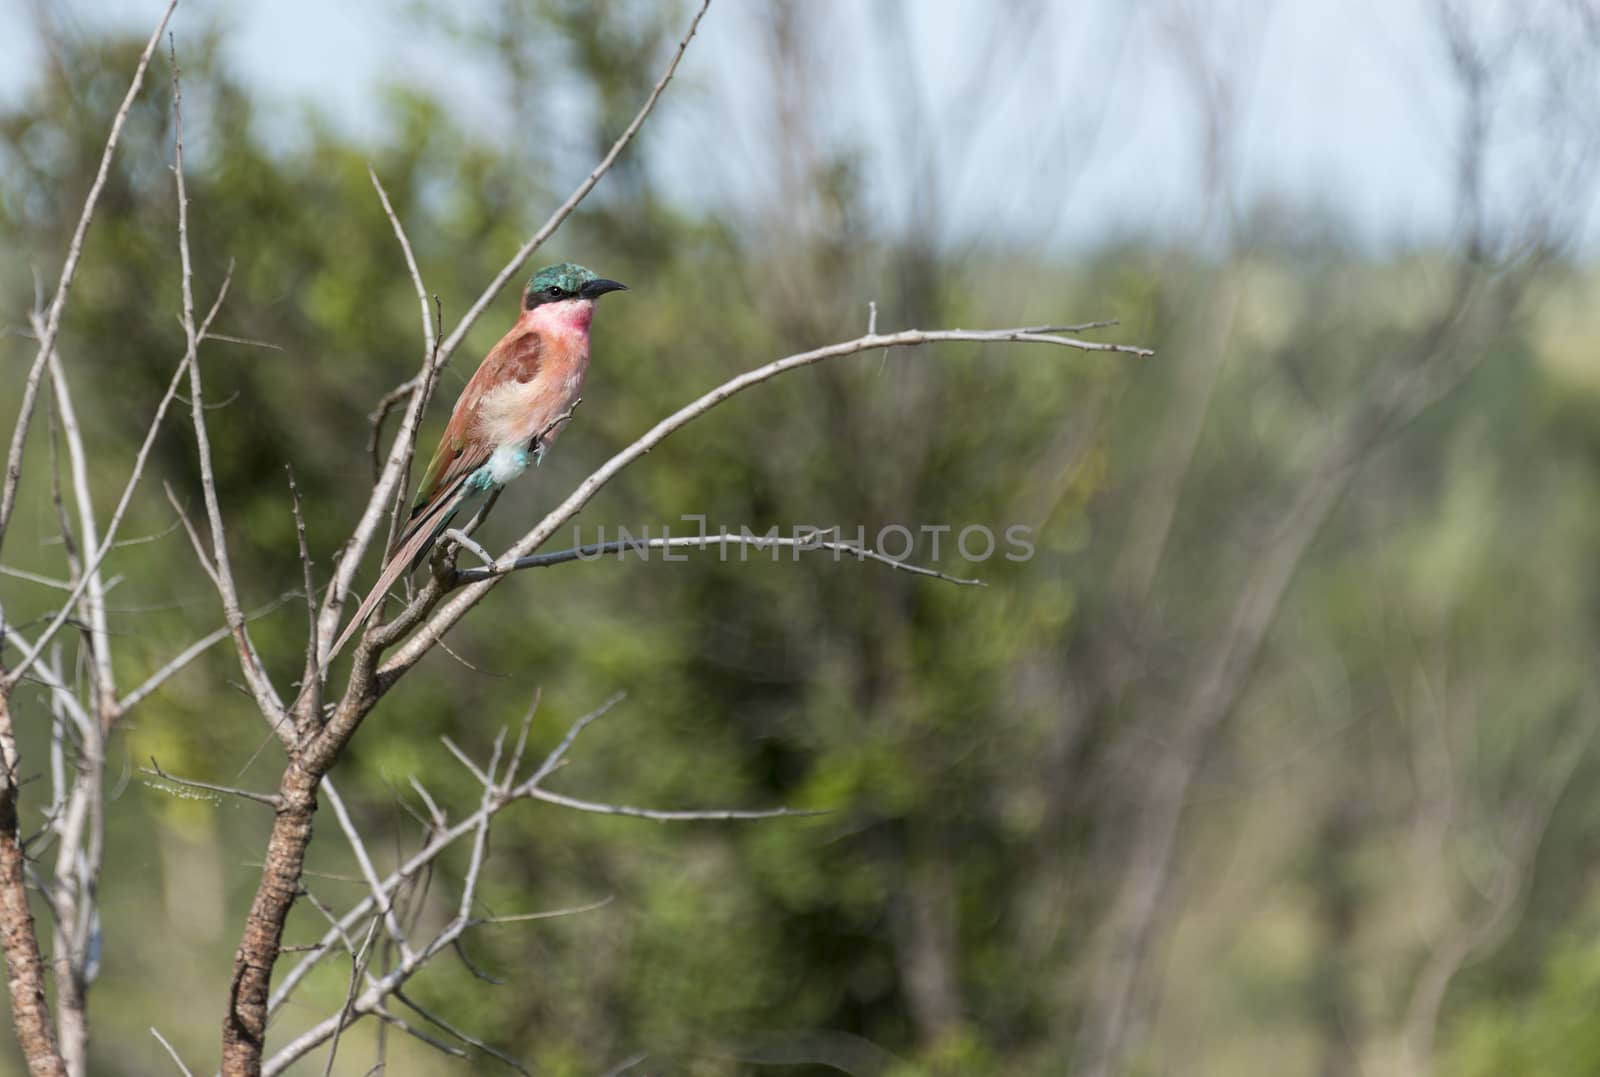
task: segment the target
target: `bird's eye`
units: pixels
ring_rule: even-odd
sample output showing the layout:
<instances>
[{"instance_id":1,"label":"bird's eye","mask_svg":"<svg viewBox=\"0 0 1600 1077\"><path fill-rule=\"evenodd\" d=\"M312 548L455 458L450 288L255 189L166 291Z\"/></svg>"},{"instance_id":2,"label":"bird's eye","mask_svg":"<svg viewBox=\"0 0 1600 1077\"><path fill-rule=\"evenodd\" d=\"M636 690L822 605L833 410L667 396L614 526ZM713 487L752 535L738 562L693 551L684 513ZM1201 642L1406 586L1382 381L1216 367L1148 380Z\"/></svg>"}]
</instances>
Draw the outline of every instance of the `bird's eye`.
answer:
<instances>
[{"instance_id":1,"label":"bird's eye","mask_svg":"<svg viewBox=\"0 0 1600 1077\"><path fill-rule=\"evenodd\" d=\"M546 295L553 299L559 298L562 294L562 290L558 286L552 285L545 289Z\"/></svg>"}]
</instances>

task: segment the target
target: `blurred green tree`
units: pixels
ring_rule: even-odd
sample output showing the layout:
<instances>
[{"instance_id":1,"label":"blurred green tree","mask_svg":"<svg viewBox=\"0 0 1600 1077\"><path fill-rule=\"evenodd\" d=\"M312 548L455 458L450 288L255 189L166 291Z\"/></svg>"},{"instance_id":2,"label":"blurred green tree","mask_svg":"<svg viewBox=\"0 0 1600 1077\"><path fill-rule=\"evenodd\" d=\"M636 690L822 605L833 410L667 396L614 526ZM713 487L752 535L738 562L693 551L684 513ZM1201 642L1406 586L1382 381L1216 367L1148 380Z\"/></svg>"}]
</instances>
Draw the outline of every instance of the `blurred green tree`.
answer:
<instances>
[{"instance_id":1,"label":"blurred green tree","mask_svg":"<svg viewBox=\"0 0 1600 1077\"><path fill-rule=\"evenodd\" d=\"M1339 243L1340 224L1246 216L1230 256L1141 236L1066 265L1052 251L933 237L937 199L902 233L879 222L867 184L872 149L795 134L802 81L775 92L773 192L753 207L685 207L664 194L648 143L549 247L635 286L597 327L596 362L577 425L532 481L508 493L483 536L495 547L668 409L751 363L859 332L874 301L881 327L1115 315L1157 363L959 348L863 357L808 372L719 411L627 473L585 512L573 539L707 526L912 528L918 559L989 584L965 589L821 555L620 559L533 571L501 588L397 696L383 704L336 774L384 856L416 841L409 776L456 805L478 788L437 742L446 732L476 754L542 690L536 748L618 688L631 698L583 738L562 787L635 804L786 803L830 814L740 827L668 827L545 809L516 811L498 832L484 904L509 914L616 896L606 909L545 924L501 925L420 980L414 996L546 1074L598 1073L643 1051L664 1073L1057 1074L1070 1063L1139 808L1151 799L1199 663L1255 574L1324 437L1428 335L1459 251L1367 254ZM1381 441L1308 546L1239 701L1195 765L1154 958L1137 979L1148 1013L1131 1038L1142 1072L1349 1072L1398 1056L1397 1071L1589 1073L1594 1054L1569 1029L1591 978L1583 936L1591 756L1596 446L1592 380L1559 342L1590 339L1592 276L1552 258L1528 274L1515 301L1479 297L1450 347L1467 361L1452 392ZM282 464L295 467L320 568L370 483L368 409L415 366L416 302L366 168L382 177L449 321L626 120L679 13L507 3L471 26L429 5L420 14L470 47L533 137L493 146L421 90L393 90L380 132L357 140L309 107L269 124L222 58L219 32L183 41L197 280L207 296L234 265L222 333L209 364L216 460L251 606L294 592L300 576ZM134 781L113 800L93 1073L151 1073L165 1064L144 1030L160 1026L187 1057L211 1057L234 931L253 887L266 823L247 806L186 801ZM63 335L97 460L124 460L180 352L167 98L158 91L136 107ZM21 319L34 266L52 266L93 169L134 45L62 36L31 95L0 118L0 289ZM220 649L174 683L118 742L119 759L251 785L275 765ZM127 551L114 619L131 677L219 622L166 503L144 496L127 532L161 537ZM1153 456L1209 378L1161 552L1131 589L1126 565ZM57 523L48 488L28 484L7 566L49 572ZM802 77L817 32L798 4L754 23L778 70ZM258 622L257 639L282 683L297 675L303 618L292 603ZM286 1035L340 1005L348 970L326 968L274 1031ZM158 478L197 491L190 437L177 425L159 441ZM335 839L317 842L310 888L348 888L349 860ZM497 307L444 376L446 402L501 330ZM50 609L51 593L5 578L6 616L21 622ZM462 863L448 860L416 907L426 917L447 906ZM28 701L27 756L45 758L48 712L43 692ZM551 113L529 87L554 81L593 109ZM957 540L972 525L1000 535L996 557L967 559ZM447 1065L387 1032L397 1071ZM341 1051L355 1074L371 1065L370 1032ZM26 340L0 337L0 367L26 362ZM314 908L291 920L293 942L322 931ZM1011 526L1025 527L1032 557L1006 560Z\"/></svg>"}]
</instances>

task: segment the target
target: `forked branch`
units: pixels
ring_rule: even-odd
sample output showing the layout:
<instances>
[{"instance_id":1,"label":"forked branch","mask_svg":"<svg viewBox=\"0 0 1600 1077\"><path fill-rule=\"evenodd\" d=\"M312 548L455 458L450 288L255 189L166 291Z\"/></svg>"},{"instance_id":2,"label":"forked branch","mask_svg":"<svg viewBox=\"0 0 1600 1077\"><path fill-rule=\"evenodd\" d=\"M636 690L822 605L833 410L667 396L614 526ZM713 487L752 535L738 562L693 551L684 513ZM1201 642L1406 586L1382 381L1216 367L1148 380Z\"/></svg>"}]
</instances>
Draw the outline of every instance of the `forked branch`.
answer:
<instances>
[{"instance_id":1,"label":"forked branch","mask_svg":"<svg viewBox=\"0 0 1600 1077\"><path fill-rule=\"evenodd\" d=\"M370 651L376 638L391 639L428 617L425 624L387 659L377 671L384 689L421 657L524 558L534 553L583 508L603 486L678 430L743 391L791 371L831 359L867 351L941 343L1039 343L1093 352L1119 353L1143 357L1153 354L1151 349L1066 336L1055 325L988 330L908 330L890 334L869 333L861 337L792 355L750 370L714 388L668 416L593 472L556 508L469 584L427 616L440 599L440 590L427 587L410 609L385 628L382 637L370 629L359 650Z\"/></svg>"},{"instance_id":2,"label":"forked branch","mask_svg":"<svg viewBox=\"0 0 1600 1077\"><path fill-rule=\"evenodd\" d=\"M633 140L666 89L710 5L710 0L702 0L662 73L636 115L597 165L507 262L443 340L433 343L425 314L425 357L416 381L424 390L413 394L384 467L335 572L319 620L319 657L324 668L357 569L399 488L403 473L414 449L423 410L427 405L428 387L490 303L591 192ZM384 199L389 216L407 254L407 263L420 297L427 294L398 220Z\"/></svg>"}]
</instances>

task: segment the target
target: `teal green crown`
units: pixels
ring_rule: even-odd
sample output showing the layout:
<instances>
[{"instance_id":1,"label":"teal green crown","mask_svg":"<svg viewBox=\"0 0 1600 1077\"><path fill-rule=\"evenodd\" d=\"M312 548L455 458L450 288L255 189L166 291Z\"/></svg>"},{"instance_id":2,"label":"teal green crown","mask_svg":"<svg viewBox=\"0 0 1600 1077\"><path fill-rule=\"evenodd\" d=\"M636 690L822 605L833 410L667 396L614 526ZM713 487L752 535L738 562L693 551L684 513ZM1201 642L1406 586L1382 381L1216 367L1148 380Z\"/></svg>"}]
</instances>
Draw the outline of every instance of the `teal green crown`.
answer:
<instances>
[{"instance_id":1,"label":"teal green crown","mask_svg":"<svg viewBox=\"0 0 1600 1077\"><path fill-rule=\"evenodd\" d=\"M528 283L528 290L533 293L541 292L553 286L568 294L576 294L587 284L597 279L597 275L585 267L570 263L560 263L539 269Z\"/></svg>"}]
</instances>

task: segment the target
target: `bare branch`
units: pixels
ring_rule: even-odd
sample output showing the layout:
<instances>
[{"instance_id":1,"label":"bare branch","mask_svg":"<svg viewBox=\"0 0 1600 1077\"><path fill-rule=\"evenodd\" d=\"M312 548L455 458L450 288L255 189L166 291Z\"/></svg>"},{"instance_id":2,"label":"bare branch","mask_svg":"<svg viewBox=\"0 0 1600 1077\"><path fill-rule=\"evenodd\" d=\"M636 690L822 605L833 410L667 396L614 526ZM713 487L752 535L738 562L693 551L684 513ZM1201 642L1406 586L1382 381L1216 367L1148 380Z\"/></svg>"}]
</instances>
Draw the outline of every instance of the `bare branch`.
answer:
<instances>
[{"instance_id":1,"label":"bare branch","mask_svg":"<svg viewBox=\"0 0 1600 1077\"><path fill-rule=\"evenodd\" d=\"M703 0L678 44L665 70L630 123L591 172L499 272L465 314L442 344L441 353L447 359L461 343L476 320L537 249L552 235L606 174L639 131L673 76L710 4L710 0Z\"/></svg>"},{"instance_id":2,"label":"bare branch","mask_svg":"<svg viewBox=\"0 0 1600 1077\"><path fill-rule=\"evenodd\" d=\"M986 586L982 580L954 576L894 558L869 548L841 541L822 540L818 537L827 531L817 531L805 537L787 537L721 533L715 535L619 540L518 558L501 572L494 558L484 557L485 567L459 570L454 578L457 583L464 585L513 571L549 567L574 561L593 561L606 555L653 549L665 549L752 546L758 548L791 548L797 551L825 550L883 564L897 570L965 586Z\"/></svg>"},{"instance_id":3,"label":"bare branch","mask_svg":"<svg viewBox=\"0 0 1600 1077\"><path fill-rule=\"evenodd\" d=\"M435 298L436 312L430 312L427 291L406 232L374 170L369 166L369 175L402 250L419 302L424 340L423 371L404 385L386 394L371 416L372 426L369 453L373 461L374 483L381 481L382 473L378 463L381 434L385 418L394 405L411 393L419 395L417 414L419 419L429 405L444 360L440 355L435 322L442 319L442 307ZM406 442L399 474L403 480L408 478L415 451L416 427L412 428L411 437ZM396 485L390 516L388 544L392 544L401 506L403 483Z\"/></svg>"},{"instance_id":4,"label":"bare branch","mask_svg":"<svg viewBox=\"0 0 1600 1077\"><path fill-rule=\"evenodd\" d=\"M411 776L408 780L428 809L432 825L435 830L443 829L447 823L447 819L432 796L415 776Z\"/></svg>"},{"instance_id":5,"label":"bare branch","mask_svg":"<svg viewBox=\"0 0 1600 1077\"><path fill-rule=\"evenodd\" d=\"M420 309L424 338L425 351L431 354L434 350L435 340L435 330L429 306L428 294L406 233L392 206L386 191L369 164L368 173L402 249L406 264L417 293Z\"/></svg>"},{"instance_id":6,"label":"bare branch","mask_svg":"<svg viewBox=\"0 0 1600 1077\"><path fill-rule=\"evenodd\" d=\"M224 1024L224 1072L253 1073L259 1068L267 1018L271 1008L270 979L310 838L317 786L381 693L377 687L372 644L358 647L344 698L311 740L296 749L295 765L285 771L281 787L286 804L275 820L262 875L235 962L232 994ZM439 369L504 282L594 186L638 130L670 78L710 0L705 0L667 69L632 124L588 178L504 270L457 327L446 345L436 344L425 356L399 431L361 517L336 566L319 615L316 645L320 667L324 669L352 579L385 514L390 513L413 452L420 420ZM332 1033L325 1022L274 1057L284 1065ZM252 688L264 713L273 716L282 712L268 686ZM390 974L397 984L412 972L416 962L403 961ZM384 994L369 992L371 1013L380 1007ZM253 658L239 632L234 633L244 659ZM179 230L185 253L185 283L187 288L187 236ZM218 577L226 577L225 566L218 557ZM448 945L453 939L440 936L435 945ZM195 391L196 415L200 416L199 393ZM268 1064L267 1072L277 1072L276 1062ZM207 487L208 500L214 501L214 489ZM221 532L214 519L214 538ZM431 946L419 961L435 952Z\"/></svg>"},{"instance_id":7,"label":"bare branch","mask_svg":"<svg viewBox=\"0 0 1600 1077\"><path fill-rule=\"evenodd\" d=\"M540 788L531 788L526 794L536 799L582 811L601 814L629 816L663 822L682 821L711 821L752 820L785 817L802 817L830 814L825 810L804 810L785 808L747 810L657 810L589 801L567 796Z\"/></svg>"},{"instance_id":8,"label":"bare branch","mask_svg":"<svg viewBox=\"0 0 1600 1077\"><path fill-rule=\"evenodd\" d=\"M167 1052L181 1073L188 1077L193 1077L192 1073L184 1063L172 1044L153 1026L148 1029L152 1035L162 1046Z\"/></svg>"},{"instance_id":9,"label":"bare branch","mask_svg":"<svg viewBox=\"0 0 1600 1077\"><path fill-rule=\"evenodd\" d=\"M174 45L172 59L173 110L175 131L173 167L178 207L178 231L182 293L182 320L186 341L185 363L189 374L191 411L204 500L210 527L213 576L236 647L245 681L262 713L276 730L282 727L283 706L266 673L248 632L233 576L217 490L204 405L204 396L199 359L200 329L196 319L193 289L193 271L188 234L188 201L184 175L181 81Z\"/></svg>"},{"instance_id":10,"label":"bare branch","mask_svg":"<svg viewBox=\"0 0 1600 1077\"><path fill-rule=\"evenodd\" d=\"M87 456L69 385L57 350L52 348L48 364L54 405L67 446L74 498L78 512L79 538L92 560L82 570L80 603L88 629L87 636L94 697L104 726L110 725L116 695L105 606L105 585L100 569L100 540L88 475ZM153 442L154 426L145 444ZM49 642L47 633L40 637L40 642Z\"/></svg>"},{"instance_id":11,"label":"bare branch","mask_svg":"<svg viewBox=\"0 0 1600 1077\"><path fill-rule=\"evenodd\" d=\"M520 725L518 736L506 769L503 784L508 785L515 777L520 767L533 721L542 699L542 688L536 688L533 697Z\"/></svg>"},{"instance_id":12,"label":"bare branch","mask_svg":"<svg viewBox=\"0 0 1600 1077\"><path fill-rule=\"evenodd\" d=\"M177 531L181 525L176 519L171 525L157 532L124 539L118 539L115 543L115 548L123 549L159 541L169 536ZM108 583L108 591L111 584Z\"/></svg>"},{"instance_id":13,"label":"bare branch","mask_svg":"<svg viewBox=\"0 0 1600 1077\"><path fill-rule=\"evenodd\" d=\"M426 356L416 381L421 391L414 392L382 473L338 565L328 591L319 623L319 653L324 666L339 624L340 614L355 574L385 512L392 501L414 449L421 416L438 370L447 363L481 314L530 257L548 239L609 171L648 117L674 74L711 1L703 0L667 66L637 114L600 162L499 272L447 337L437 343Z\"/></svg>"},{"instance_id":14,"label":"bare branch","mask_svg":"<svg viewBox=\"0 0 1600 1077\"><path fill-rule=\"evenodd\" d=\"M492 778L469 757L449 736L445 735L440 738L447 750L485 787L492 787L493 783Z\"/></svg>"},{"instance_id":15,"label":"bare branch","mask_svg":"<svg viewBox=\"0 0 1600 1077\"><path fill-rule=\"evenodd\" d=\"M62 580L25 570L13 568L9 566L0 565L0 575L4 575L57 589L71 591L75 585L70 581Z\"/></svg>"},{"instance_id":16,"label":"bare branch","mask_svg":"<svg viewBox=\"0 0 1600 1077\"><path fill-rule=\"evenodd\" d=\"M306 712L314 715L320 707L320 682L316 641L317 609L315 585L300 491L295 481L292 467L286 464L300 557L302 563L304 596L308 621L308 632L305 663L302 678Z\"/></svg>"},{"instance_id":17,"label":"bare branch","mask_svg":"<svg viewBox=\"0 0 1600 1077\"><path fill-rule=\"evenodd\" d=\"M646 1053L641 1052L633 1055L624 1060L614 1067L607 1071L604 1077L620 1077L628 1071L643 1062L649 1057Z\"/></svg>"},{"instance_id":18,"label":"bare branch","mask_svg":"<svg viewBox=\"0 0 1600 1077\"><path fill-rule=\"evenodd\" d=\"M410 959L411 951L406 935L395 916L391 894L383 891L376 871L364 841L349 814L331 779L325 778L322 784L322 789L334 811L339 824L355 855L363 876L374 898L378 902L385 928L398 947L403 959Z\"/></svg>"},{"instance_id":19,"label":"bare branch","mask_svg":"<svg viewBox=\"0 0 1600 1077\"><path fill-rule=\"evenodd\" d=\"M117 710L123 713L135 706L200 655L230 634L230 630L225 626L207 634L186 648L151 675L140 685L117 702Z\"/></svg>"},{"instance_id":20,"label":"bare branch","mask_svg":"<svg viewBox=\"0 0 1600 1077\"><path fill-rule=\"evenodd\" d=\"M489 781L484 784L480 804L481 821L475 832L469 863L464 879L458 917L464 921L470 922L472 908L475 902L478 882L487 851L489 827L493 813L487 810L504 797L492 779L497 771L504 742L504 730L495 739L492 757L488 767Z\"/></svg>"},{"instance_id":21,"label":"bare branch","mask_svg":"<svg viewBox=\"0 0 1600 1077\"><path fill-rule=\"evenodd\" d=\"M275 351L281 351L285 349L280 345L265 341L218 333L205 333L205 339L215 341L265 349Z\"/></svg>"},{"instance_id":22,"label":"bare branch","mask_svg":"<svg viewBox=\"0 0 1600 1077\"><path fill-rule=\"evenodd\" d=\"M477 835L496 814L521 799L549 799L564 806L610 814L624 814L661 821L722 821L760 818L769 816L819 814L782 809L772 812L711 811L703 812L663 812L592 803L554 794L549 798L540 798L540 783L555 770L582 730L604 715L623 698L620 693L573 722L567 733L528 779L508 789L505 785L515 777L509 766L500 785L495 783L491 772L465 758L464 762L487 791L476 812L447 827L444 815L418 785L436 820L436 828L424 846L378 883L376 889L354 905L324 935L319 949L307 954L280 980L269 1000L268 1013L276 1012L340 937L363 918L385 907L398 887L427 869L443 852L470 834ZM605 901L595 905L552 911L545 916L569 915L604 905ZM480 924L497 922L497 918L462 920L461 931ZM506 918L506 922L540 918L538 914ZM422 955L436 946L432 942Z\"/></svg>"},{"instance_id":23,"label":"bare branch","mask_svg":"<svg viewBox=\"0 0 1600 1077\"><path fill-rule=\"evenodd\" d=\"M117 702L116 708L119 715L128 711L141 702L213 645L231 634L232 630L226 625L202 637L149 676L142 684ZM178 505L169 487L167 491L169 499L180 514L181 521L187 528L203 568L210 571L197 533ZM274 611L292 598L298 597L298 592L288 592L247 614L246 621L253 621Z\"/></svg>"},{"instance_id":24,"label":"bare branch","mask_svg":"<svg viewBox=\"0 0 1600 1077\"><path fill-rule=\"evenodd\" d=\"M597 910L605 907L612 903L615 897L609 894L606 898L582 905L531 913L499 915L479 918L473 922L477 924L504 924L526 922L569 916Z\"/></svg>"},{"instance_id":25,"label":"bare branch","mask_svg":"<svg viewBox=\"0 0 1600 1077\"><path fill-rule=\"evenodd\" d=\"M304 949L314 952L331 948L333 940L342 943L347 953L355 957L358 948L345 930L346 926L327 903L322 901L308 888L303 887L302 891L307 900L332 926L333 932L331 937L327 936L321 941Z\"/></svg>"},{"instance_id":26,"label":"bare branch","mask_svg":"<svg viewBox=\"0 0 1600 1077\"><path fill-rule=\"evenodd\" d=\"M152 755L150 768L139 768L141 773L153 776L174 784L237 797L257 802L276 809L282 806L282 798L274 794L265 794L245 789L215 784L197 780L184 778L166 773Z\"/></svg>"},{"instance_id":27,"label":"bare branch","mask_svg":"<svg viewBox=\"0 0 1600 1077\"><path fill-rule=\"evenodd\" d=\"M331 1077L343 1028L347 1025L355 1001L356 991L365 972L378 921L373 921L359 951L353 955L350 979L345 1002L341 1011L339 1023L335 1026L328 1056L322 1077Z\"/></svg>"},{"instance_id":28,"label":"bare branch","mask_svg":"<svg viewBox=\"0 0 1600 1077\"><path fill-rule=\"evenodd\" d=\"M560 764L562 759L581 733L591 724L607 715L611 710L626 698L626 692L617 692L610 697L593 710L583 715L575 721L561 740L525 784L529 786L536 786L552 773Z\"/></svg>"},{"instance_id":29,"label":"bare branch","mask_svg":"<svg viewBox=\"0 0 1600 1077\"><path fill-rule=\"evenodd\" d=\"M660 422L593 472L555 509L497 560L490 574L470 584L434 610L424 626L412 636L381 666L378 674L389 682L414 664L523 557L532 553L578 512L604 485L679 429L697 419L736 394L792 370L835 358L870 350L949 342L994 343L1026 342L1145 356L1153 354L1149 349L1120 344L1086 341L1052 332L1052 326L990 330L908 330L892 334L873 334L792 355L745 372L697 398ZM404 613L391 624L398 631L406 630L412 622ZM429 597L426 593L413 607L421 607Z\"/></svg>"},{"instance_id":30,"label":"bare branch","mask_svg":"<svg viewBox=\"0 0 1600 1077\"><path fill-rule=\"evenodd\" d=\"M396 989L393 993L394 998L432 1024L469 1046L489 1055L508 1067L526 1076L531 1072L513 1058L482 1040L463 1031L411 1000L402 990Z\"/></svg>"},{"instance_id":31,"label":"bare branch","mask_svg":"<svg viewBox=\"0 0 1600 1077\"><path fill-rule=\"evenodd\" d=\"M408 1035L448 1056L463 1059L470 1059L470 1052L446 1042L412 1025L388 1010L380 1003L374 1007L372 1012L387 1025L392 1025Z\"/></svg>"},{"instance_id":32,"label":"bare branch","mask_svg":"<svg viewBox=\"0 0 1600 1077\"><path fill-rule=\"evenodd\" d=\"M492 976L477 966L471 959L467 953L463 940L458 940L451 946L461 964L474 978L495 986L503 986L506 981L502 979ZM473 926L485 922L480 919L473 922Z\"/></svg>"},{"instance_id":33,"label":"bare branch","mask_svg":"<svg viewBox=\"0 0 1600 1077\"><path fill-rule=\"evenodd\" d=\"M191 547L201 568L212 581L214 585L218 585L217 575L206 551L204 542L199 533L197 528L184 507L179 501L170 484L164 482L164 491L170 505L173 509L190 541Z\"/></svg>"},{"instance_id":34,"label":"bare branch","mask_svg":"<svg viewBox=\"0 0 1600 1077\"><path fill-rule=\"evenodd\" d=\"M71 286L74 280L86 235L94 216L128 114L141 89L150 60L178 0L169 0L138 61L127 92L114 117L96 175L87 195L69 246L59 282L39 335L38 351L24 383L22 398L8 453L3 481L0 485L0 540L2 544L14 508L24 446L35 403L38 386L47 360L54 347Z\"/></svg>"},{"instance_id":35,"label":"bare branch","mask_svg":"<svg viewBox=\"0 0 1600 1077\"><path fill-rule=\"evenodd\" d=\"M371 427L367 450L372 465L373 479L375 484L380 480L383 464L380 455L382 430L389 414L398 404L409 400L420 384L420 378L413 377L385 393L367 417Z\"/></svg>"},{"instance_id":36,"label":"bare branch","mask_svg":"<svg viewBox=\"0 0 1600 1077\"><path fill-rule=\"evenodd\" d=\"M154 415L135 459L134 465L109 522L104 541L91 551L84 568L54 620L36 639L33 655L37 655L68 619L75 604L98 575L99 568L114 546L116 536L147 463L161 424L175 395L184 370L188 363L187 358L180 362ZM0 692L9 691L11 685L18 681L31 665L32 657L27 657L0 681Z\"/></svg>"}]
</instances>

